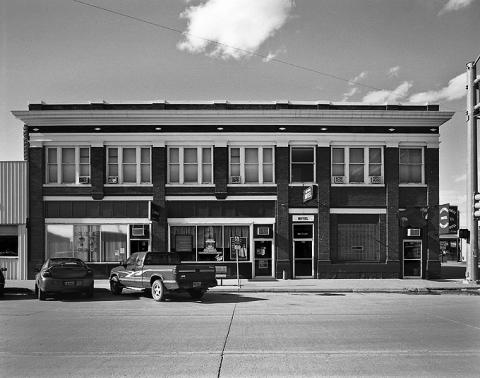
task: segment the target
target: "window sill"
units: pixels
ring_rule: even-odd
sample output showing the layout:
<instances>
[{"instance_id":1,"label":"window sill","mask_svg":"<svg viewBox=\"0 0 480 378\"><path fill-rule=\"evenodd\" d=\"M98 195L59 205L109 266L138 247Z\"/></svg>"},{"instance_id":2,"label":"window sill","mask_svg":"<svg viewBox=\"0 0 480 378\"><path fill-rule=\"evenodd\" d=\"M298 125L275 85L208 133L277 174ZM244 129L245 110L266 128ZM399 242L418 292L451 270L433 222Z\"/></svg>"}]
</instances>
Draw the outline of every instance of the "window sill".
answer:
<instances>
[{"instance_id":1,"label":"window sill","mask_svg":"<svg viewBox=\"0 0 480 378\"><path fill-rule=\"evenodd\" d=\"M17 259L20 257L18 256L0 256L0 259Z\"/></svg>"},{"instance_id":2,"label":"window sill","mask_svg":"<svg viewBox=\"0 0 480 378\"><path fill-rule=\"evenodd\" d=\"M91 189L92 185L90 184L43 184L43 187L90 187Z\"/></svg>"},{"instance_id":3,"label":"window sill","mask_svg":"<svg viewBox=\"0 0 480 378\"><path fill-rule=\"evenodd\" d=\"M236 184L230 183L226 185L228 186L226 187L276 187L277 185L278 184L267 183L263 184L255 183L244 183Z\"/></svg>"},{"instance_id":4,"label":"window sill","mask_svg":"<svg viewBox=\"0 0 480 378\"><path fill-rule=\"evenodd\" d=\"M425 187L425 188L429 186L427 184L419 183L413 183L409 184L405 183L401 183L400 185L399 183L399 187Z\"/></svg>"},{"instance_id":5,"label":"window sill","mask_svg":"<svg viewBox=\"0 0 480 378\"><path fill-rule=\"evenodd\" d=\"M164 185L166 186L164 187L213 187L214 189L215 185L216 184L195 184L189 183L185 184L177 183L169 183Z\"/></svg>"},{"instance_id":6,"label":"window sill","mask_svg":"<svg viewBox=\"0 0 480 378\"><path fill-rule=\"evenodd\" d=\"M318 183L312 182L305 182L303 183L289 183L289 186L294 187L302 187L314 185L312 186L318 186Z\"/></svg>"},{"instance_id":7,"label":"window sill","mask_svg":"<svg viewBox=\"0 0 480 378\"><path fill-rule=\"evenodd\" d=\"M117 186L126 187L153 187L153 184L147 184L125 183L121 183L117 184L104 184L104 187L119 187Z\"/></svg>"},{"instance_id":8,"label":"window sill","mask_svg":"<svg viewBox=\"0 0 480 378\"><path fill-rule=\"evenodd\" d=\"M377 187L385 187L385 184L355 184L351 183L353 184L331 184L331 187L370 187L368 188Z\"/></svg>"}]
</instances>

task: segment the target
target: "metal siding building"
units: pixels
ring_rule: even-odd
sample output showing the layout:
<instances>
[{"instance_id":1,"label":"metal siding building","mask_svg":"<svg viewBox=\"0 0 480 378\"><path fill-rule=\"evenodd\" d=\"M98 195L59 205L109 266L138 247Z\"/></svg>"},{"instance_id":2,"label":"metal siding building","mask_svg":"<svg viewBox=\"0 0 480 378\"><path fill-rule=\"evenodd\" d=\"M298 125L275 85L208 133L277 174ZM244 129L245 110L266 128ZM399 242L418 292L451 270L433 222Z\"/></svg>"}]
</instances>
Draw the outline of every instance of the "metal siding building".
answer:
<instances>
[{"instance_id":1,"label":"metal siding building","mask_svg":"<svg viewBox=\"0 0 480 378\"><path fill-rule=\"evenodd\" d=\"M0 266L8 268L5 274L7 279L27 279L27 227L28 205L28 166L26 161L2 161L0 164Z\"/></svg>"}]
</instances>

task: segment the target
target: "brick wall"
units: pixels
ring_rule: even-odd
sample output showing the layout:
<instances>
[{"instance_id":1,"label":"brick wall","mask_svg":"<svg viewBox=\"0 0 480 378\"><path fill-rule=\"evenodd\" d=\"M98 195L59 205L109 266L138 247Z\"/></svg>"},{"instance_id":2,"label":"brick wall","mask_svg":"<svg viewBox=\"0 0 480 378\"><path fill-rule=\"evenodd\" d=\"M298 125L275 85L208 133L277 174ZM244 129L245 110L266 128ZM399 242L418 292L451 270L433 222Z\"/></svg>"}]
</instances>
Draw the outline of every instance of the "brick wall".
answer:
<instances>
[{"instance_id":1,"label":"brick wall","mask_svg":"<svg viewBox=\"0 0 480 378\"><path fill-rule=\"evenodd\" d=\"M228 147L214 147L214 172L215 190L215 194L218 199L222 199L226 198L227 194L228 172Z\"/></svg>"},{"instance_id":2,"label":"brick wall","mask_svg":"<svg viewBox=\"0 0 480 378\"><path fill-rule=\"evenodd\" d=\"M277 221L276 228L276 277L281 279L284 271L287 279L292 277L292 269L290 247L290 227L288 207L289 193L289 147L276 147L275 154L275 174L277 185L276 220Z\"/></svg>"},{"instance_id":3,"label":"brick wall","mask_svg":"<svg viewBox=\"0 0 480 378\"><path fill-rule=\"evenodd\" d=\"M153 195L153 203L159 211L160 216L158 221L152 221L152 243L151 250L156 251L167 251L168 247L168 240L167 211L165 197L165 186L167 178L167 152L165 147L152 147L152 173Z\"/></svg>"},{"instance_id":4,"label":"brick wall","mask_svg":"<svg viewBox=\"0 0 480 378\"><path fill-rule=\"evenodd\" d=\"M105 147L91 147L90 151L91 155L90 157L91 165L91 194L93 199L98 200L103 199L104 195L105 169Z\"/></svg>"}]
</instances>

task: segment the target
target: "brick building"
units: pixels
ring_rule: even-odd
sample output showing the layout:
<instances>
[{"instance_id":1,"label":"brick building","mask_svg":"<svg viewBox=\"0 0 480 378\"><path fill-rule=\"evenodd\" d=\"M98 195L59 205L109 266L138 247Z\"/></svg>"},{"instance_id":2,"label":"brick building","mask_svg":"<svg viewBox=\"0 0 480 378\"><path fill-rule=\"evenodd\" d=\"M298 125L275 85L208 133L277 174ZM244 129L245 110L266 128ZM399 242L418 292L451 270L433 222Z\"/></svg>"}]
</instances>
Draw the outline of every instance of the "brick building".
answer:
<instances>
[{"instance_id":1,"label":"brick building","mask_svg":"<svg viewBox=\"0 0 480 378\"><path fill-rule=\"evenodd\" d=\"M438 106L340 104L317 102L215 102L165 102L145 104L31 104L28 111L13 111L25 124L26 159L29 166L29 278L35 266L51 255L79 256L94 268L98 277L105 276L111 267L137 250L163 250L179 252L184 260L216 263L218 275L235 276L237 258L242 277L331 278L434 277L440 274L438 226L439 164L439 127L451 118L453 113L440 111Z\"/></svg>"}]
</instances>

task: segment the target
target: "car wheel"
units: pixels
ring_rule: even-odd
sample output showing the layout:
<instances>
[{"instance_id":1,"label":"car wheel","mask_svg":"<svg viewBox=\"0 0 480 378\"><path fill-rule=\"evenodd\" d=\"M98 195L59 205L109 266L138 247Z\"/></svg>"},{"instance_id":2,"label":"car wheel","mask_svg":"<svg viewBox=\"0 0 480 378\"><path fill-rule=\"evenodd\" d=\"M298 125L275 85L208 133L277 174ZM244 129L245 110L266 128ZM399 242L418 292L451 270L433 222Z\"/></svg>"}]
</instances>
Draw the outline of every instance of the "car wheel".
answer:
<instances>
[{"instance_id":1,"label":"car wheel","mask_svg":"<svg viewBox=\"0 0 480 378\"><path fill-rule=\"evenodd\" d=\"M46 295L45 291L44 291L39 287L37 287L37 296L40 301L44 301L46 299Z\"/></svg>"},{"instance_id":2,"label":"car wheel","mask_svg":"<svg viewBox=\"0 0 480 378\"><path fill-rule=\"evenodd\" d=\"M93 282L92 284L89 288L86 293L86 295L88 298L92 298L94 294L94 287Z\"/></svg>"},{"instance_id":3,"label":"car wheel","mask_svg":"<svg viewBox=\"0 0 480 378\"><path fill-rule=\"evenodd\" d=\"M120 285L118 278L115 276L110 279L110 289L114 296L115 295L119 295L121 294L123 289Z\"/></svg>"},{"instance_id":4,"label":"car wheel","mask_svg":"<svg viewBox=\"0 0 480 378\"><path fill-rule=\"evenodd\" d=\"M202 298L205 292L204 290L194 289L192 289L188 291L188 292L192 299L198 299Z\"/></svg>"},{"instance_id":5,"label":"car wheel","mask_svg":"<svg viewBox=\"0 0 480 378\"><path fill-rule=\"evenodd\" d=\"M157 302L166 300L165 299L165 294L166 290L164 286L162 280L158 279L153 282L151 289L152 297Z\"/></svg>"}]
</instances>

